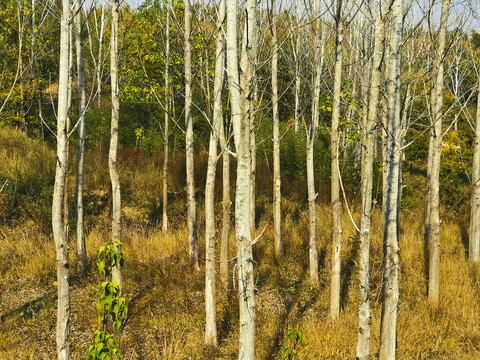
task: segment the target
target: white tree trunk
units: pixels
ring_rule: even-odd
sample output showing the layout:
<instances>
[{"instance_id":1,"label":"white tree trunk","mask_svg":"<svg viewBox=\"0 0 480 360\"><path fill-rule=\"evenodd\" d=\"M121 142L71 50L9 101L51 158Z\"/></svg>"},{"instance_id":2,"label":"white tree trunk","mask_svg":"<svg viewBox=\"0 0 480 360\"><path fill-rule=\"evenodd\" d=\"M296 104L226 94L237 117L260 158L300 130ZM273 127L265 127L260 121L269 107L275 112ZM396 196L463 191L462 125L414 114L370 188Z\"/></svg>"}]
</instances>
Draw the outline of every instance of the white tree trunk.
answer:
<instances>
[{"instance_id":1,"label":"white tree trunk","mask_svg":"<svg viewBox=\"0 0 480 360\"><path fill-rule=\"evenodd\" d=\"M223 119L222 102L223 84L224 86L225 41L223 25L226 15L225 0L222 0L219 5L218 14L217 27L216 59L214 89L213 118L211 123L212 129L210 134L210 138L208 162L205 193L205 201L206 233L205 237L206 247L205 282L205 298L206 316L205 343L208 345L217 346L216 304L216 285L215 248L215 203L214 198L215 182L217 159L217 145Z\"/></svg>"},{"instance_id":2,"label":"white tree trunk","mask_svg":"<svg viewBox=\"0 0 480 360\"><path fill-rule=\"evenodd\" d=\"M372 73L371 76L370 95L366 122L363 132L364 145L362 167L361 192L362 201L360 231L359 266L359 315L358 338L356 352L356 358L360 360L368 360L370 356L370 336L371 332L370 297L369 287L370 283L369 262L369 257L371 226L373 169L373 163L375 156L374 149L376 132L375 129L377 122L380 84L381 78L381 68L384 51L385 23L380 14L381 6L381 0L377 0L374 4L375 20L375 38Z\"/></svg>"},{"instance_id":3,"label":"white tree trunk","mask_svg":"<svg viewBox=\"0 0 480 360\"><path fill-rule=\"evenodd\" d=\"M67 170L68 146L67 120L68 114L68 83L69 79L70 13L70 5L69 0L62 0L62 11L60 27L60 53L59 76L58 108L57 117L57 157L54 190L52 206L52 228L56 246L58 297L56 334L57 356L59 360L70 360L69 335L70 307L69 282L70 280L69 259L69 246L64 221L63 213L65 186Z\"/></svg>"},{"instance_id":4,"label":"white tree trunk","mask_svg":"<svg viewBox=\"0 0 480 360\"><path fill-rule=\"evenodd\" d=\"M250 177L251 173L250 138L250 118L248 101L252 99L253 93L252 88L251 69L248 65L252 55L247 53L251 48L248 44L254 32L255 12L255 1L248 0L245 31L243 44L242 63L242 72L244 88L240 88L240 79L238 67L237 30L237 5L235 0L227 0L227 68L233 126L237 157L237 176L235 206L235 218L237 249L237 262L240 322L239 337L239 352L238 359L243 360L255 359L255 323L256 315L254 287L252 243L249 212L250 208Z\"/></svg>"},{"instance_id":5,"label":"white tree trunk","mask_svg":"<svg viewBox=\"0 0 480 360\"><path fill-rule=\"evenodd\" d=\"M392 6L392 26L389 44L390 48L387 69L388 78L387 91L387 121L388 129L386 167L386 193L384 211L384 250L383 291L381 325L379 360L388 360L396 358L396 327L399 296L399 288L398 284L400 268L399 256L400 246L398 237L399 231L398 210L400 206L398 194L399 189L402 135L401 126L400 99L401 50L403 27L403 0L395 0Z\"/></svg>"},{"instance_id":6,"label":"white tree trunk","mask_svg":"<svg viewBox=\"0 0 480 360\"><path fill-rule=\"evenodd\" d=\"M272 0L272 35L272 47L273 49L271 70L272 72L272 96L273 118L273 201L273 210L275 249L275 254L277 258L283 257L283 244L281 230L281 183L280 160L280 131L278 103L278 53L277 30L276 1Z\"/></svg>"},{"instance_id":7,"label":"white tree trunk","mask_svg":"<svg viewBox=\"0 0 480 360\"><path fill-rule=\"evenodd\" d=\"M231 211L230 188L230 156L228 152L224 150L222 156L223 169L222 173L223 185L222 208L223 217L222 218L222 234L220 256L220 271L221 281L226 289L228 282L228 255L230 231ZM220 142L223 149L228 149L229 145L226 140L225 130L222 121L220 135Z\"/></svg>"},{"instance_id":8,"label":"white tree trunk","mask_svg":"<svg viewBox=\"0 0 480 360\"><path fill-rule=\"evenodd\" d=\"M99 44L98 49L98 56L95 73L96 77L97 87L96 94L97 96L98 108L101 108L101 96L102 86L103 60L103 45L104 31L106 22L105 13L105 8L102 4L102 13L100 21L100 34L97 32ZM98 31L98 25L97 28Z\"/></svg>"},{"instance_id":9,"label":"white tree trunk","mask_svg":"<svg viewBox=\"0 0 480 360\"><path fill-rule=\"evenodd\" d=\"M76 164L76 181L75 202L76 234L77 269L81 277L85 278L87 274L87 258L84 229L84 214L83 201L84 179L84 164L85 148L86 126L86 100L85 77L85 66L82 36L82 14L80 2L75 2L75 16L74 20L75 26L75 37L77 64L78 86L78 104L79 108L78 133L78 138Z\"/></svg>"},{"instance_id":10,"label":"white tree trunk","mask_svg":"<svg viewBox=\"0 0 480 360\"><path fill-rule=\"evenodd\" d=\"M471 203L470 226L469 249L469 260L473 262L478 262L480 257L480 182L480 78L479 76L478 81L479 86L477 102L476 124L475 135L475 144L472 171L472 188Z\"/></svg>"},{"instance_id":11,"label":"white tree trunk","mask_svg":"<svg viewBox=\"0 0 480 360\"><path fill-rule=\"evenodd\" d=\"M196 216L195 188L194 169L194 148L193 133L192 100L192 83L191 60L191 19L190 0L185 0L185 47L184 51L185 59L185 116L186 164L187 186L187 219L188 231L189 253L191 263L196 270L199 270L198 257L197 223Z\"/></svg>"},{"instance_id":12,"label":"white tree trunk","mask_svg":"<svg viewBox=\"0 0 480 360\"><path fill-rule=\"evenodd\" d=\"M307 137L306 146L307 187L309 210L309 259L310 279L314 284L318 284L319 280L318 273L318 256L316 226L316 197L314 177L314 141L319 119L319 108L321 75L323 63L323 50L324 42L321 36L323 36L321 28L322 24L320 18L320 1L316 0L315 14L318 18L314 23L315 43L313 89L312 110L312 119Z\"/></svg>"},{"instance_id":13,"label":"white tree trunk","mask_svg":"<svg viewBox=\"0 0 480 360\"><path fill-rule=\"evenodd\" d=\"M427 202L429 200L428 211L429 218L426 227L428 230L427 235L429 247L428 297L430 301L437 302L439 294L440 243L440 211L439 184L442 138L442 122L443 114L442 110L443 102L443 69L447 23L450 5L450 0L444 0L442 4L441 21L438 33L432 75L432 90L430 99L431 117L430 145L429 150L429 167L430 173L428 177L429 182Z\"/></svg>"},{"instance_id":14,"label":"white tree trunk","mask_svg":"<svg viewBox=\"0 0 480 360\"><path fill-rule=\"evenodd\" d=\"M111 88L112 107L111 124L111 132L109 154L109 171L111 180L113 209L112 214L112 242L121 241L121 194L120 179L117 162L119 115L119 106L120 108L119 96L118 57L117 59L118 49L119 5L119 0L113 0L111 12L112 17L111 40L111 62L110 66ZM118 283L121 290L122 288L122 283L121 266L113 267L112 276L112 280ZM117 250L116 244L114 249Z\"/></svg>"},{"instance_id":15,"label":"white tree trunk","mask_svg":"<svg viewBox=\"0 0 480 360\"><path fill-rule=\"evenodd\" d=\"M293 51L295 64L295 107L294 116L295 126L294 124L296 134L298 131L300 121L299 117L300 109L300 98L301 86L300 65L300 61L299 57L300 51L300 40L301 38L299 34L295 34L292 30L292 36L296 37L294 42L292 39L292 45L295 43L294 47Z\"/></svg>"},{"instance_id":16,"label":"white tree trunk","mask_svg":"<svg viewBox=\"0 0 480 360\"><path fill-rule=\"evenodd\" d=\"M166 237L168 232L168 168L169 136L169 119L170 99L169 76L170 46L170 22L171 0L167 0L166 29L165 61L165 99L164 130L164 137L163 135L164 145L163 182L162 194L163 204L162 229L163 236Z\"/></svg>"},{"instance_id":17,"label":"white tree trunk","mask_svg":"<svg viewBox=\"0 0 480 360\"><path fill-rule=\"evenodd\" d=\"M332 235L333 240L332 249L332 266L331 289L330 310L329 315L332 320L336 320L339 316L340 308L341 276L341 251L343 239L342 230L342 207L340 195L339 162L339 129L342 76L342 58L343 28L344 26L341 12L342 2L339 0L338 4L336 30L335 70L334 75L334 89L332 107L331 153L331 199L333 232Z\"/></svg>"}]
</instances>

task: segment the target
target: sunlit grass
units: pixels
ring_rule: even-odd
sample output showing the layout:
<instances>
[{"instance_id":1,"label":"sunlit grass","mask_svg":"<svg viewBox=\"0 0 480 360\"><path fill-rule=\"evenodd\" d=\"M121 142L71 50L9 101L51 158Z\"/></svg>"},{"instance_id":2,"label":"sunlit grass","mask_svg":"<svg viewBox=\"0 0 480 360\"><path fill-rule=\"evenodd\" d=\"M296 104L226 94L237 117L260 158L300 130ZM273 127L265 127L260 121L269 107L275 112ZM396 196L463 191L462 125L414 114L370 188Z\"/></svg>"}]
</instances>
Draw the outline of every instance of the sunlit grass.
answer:
<instances>
[{"instance_id":1,"label":"sunlit grass","mask_svg":"<svg viewBox=\"0 0 480 360\"><path fill-rule=\"evenodd\" d=\"M170 208L173 214L168 236L164 237L152 207L159 207L162 177L159 164L151 159L144 159L135 151L122 153L126 197L123 204L123 249L126 260L124 270L124 294L130 307L129 318L120 342L125 359L236 359L238 349L238 294L233 276L236 260L234 228L230 236L229 279L217 279L217 320L219 332L219 349L204 347L204 243L203 200L200 193L198 200L200 271L193 271L189 263L185 210L181 157L172 163L172 174L178 177L172 187ZM346 210L343 215L342 290L342 311L337 322L328 321L332 235L330 205L319 201L317 212L320 285L314 287L309 280L308 257L308 213L306 205L297 199L284 198L282 202L282 228L286 254L282 260L275 259L271 204L267 195L259 195L257 206L260 218L255 237L265 228L265 232L254 247L257 320L257 359L278 359L288 328L295 327L307 337L297 359L352 359L355 355L358 320L358 235ZM480 359L480 267L467 263L463 224L452 217L442 223L440 299L437 305L427 301L422 210L409 208L402 212L400 295L398 307L398 359ZM16 204L16 211L24 215L14 222L0 226L0 359L55 359L56 277L55 243L49 231L48 216L40 222L28 210L28 198L24 193L22 202ZM81 280L77 274L73 222L70 221L70 242L72 318L71 323L72 359L83 359L97 324L95 297L100 278L96 273L95 262L98 248L111 239L111 227L108 170L105 156L95 151L89 151L86 186L89 213L86 238L89 267L88 280ZM53 169L52 153L45 144L25 139L19 132L8 139L0 128L0 174L29 189L41 179L50 179ZM370 266L372 323L371 345L372 359L379 354L382 281L383 233L381 208L377 206L373 214ZM48 214L51 198L50 185L42 187L40 214ZM2 212L12 210L13 188L0 197ZM221 214L220 197L217 197L217 258L219 253ZM353 219L359 225L358 204L354 200L350 204ZM38 161L37 154L42 154L46 161ZM71 176L69 189L74 189Z\"/></svg>"}]
</instances>

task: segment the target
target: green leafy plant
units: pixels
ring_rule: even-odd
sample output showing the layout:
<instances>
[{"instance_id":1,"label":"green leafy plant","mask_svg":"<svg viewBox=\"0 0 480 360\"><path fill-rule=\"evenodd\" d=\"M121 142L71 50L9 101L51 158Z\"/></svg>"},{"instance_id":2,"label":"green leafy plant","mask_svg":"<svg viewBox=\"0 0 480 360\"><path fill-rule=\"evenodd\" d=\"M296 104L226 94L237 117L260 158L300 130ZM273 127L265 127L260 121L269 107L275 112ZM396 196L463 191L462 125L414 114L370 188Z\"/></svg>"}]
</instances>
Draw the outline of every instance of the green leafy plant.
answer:
<instances>
[{"instance_id":1,"label":"green leafy plant","mask_svg":"<svg viewBox=\"0 0 480 360\"><path fill-rule=\"evenodd\" d=\"M301 347L304 346L306 336L297 329L293 328L289 328L287 334L284 344L280 352L281 359L284 360L286 359L289 360L295 359L298 352Z\"/></svg>"},{"instance_id":2,"label":"green leafy plant","mask_svg":"<svg viewBox=\"0 0 480 360\"><path fill-rule=\"evenodd\" d=\"M106 360L121 359L119 342L116 340L115 335L108 332L109 318L115 333L119 333L126 320L128 313L128 308L125 299L120 296L120 289L118 283L111 280L112 270L115 267L123 267L124 262L124 258L119 240L100 247L98 252L96 261L99 274L105 279L100 286L97 293L98 328L92 336L93 343L89 348L86 357L87 360Z\"/></svg>"}]
</instances>

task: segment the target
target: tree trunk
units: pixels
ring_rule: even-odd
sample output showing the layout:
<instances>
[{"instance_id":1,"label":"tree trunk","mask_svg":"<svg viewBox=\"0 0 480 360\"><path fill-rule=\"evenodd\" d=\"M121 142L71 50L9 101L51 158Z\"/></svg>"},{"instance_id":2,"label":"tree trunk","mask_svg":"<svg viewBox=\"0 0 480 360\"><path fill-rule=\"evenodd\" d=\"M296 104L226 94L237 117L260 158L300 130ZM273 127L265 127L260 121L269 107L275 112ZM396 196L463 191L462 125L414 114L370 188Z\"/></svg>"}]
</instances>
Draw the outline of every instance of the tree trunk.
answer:
<instances>
[{"instance_id":1,"label":"tree trunk","mask_svg":"<svg viewBox=\"0 0 480 360\"><path fill-rule=\"evenodd\" d=\"M475 263L479 261L480 255L480 187L480 75L478 81L479 86L477 102L476 124L475 135L475 144L472 171L472 188L471 203L470 226L469 249L469 260Z\"/></svg>"},{"instance_id":2,"label":"tree trunk","mask_svg":"<svg viewBox=\"0 0 480 360\"><path fill-rule=\"evenodd\" d=\"M322 34L321 28L320 11L320 1L318 0L316 2L315 14L318 19L314 22L315 26L314 32L315 36L314 73L313 83L314 85L313 91L312 108L312 119L307 137L306 147L307 153L306 157L307 163L307 187L309 210L309 257L310 279L314 284L318 284L319 280L318 273L318 256L316 226L316 197L314 175L314 143L316 128L318 126L319 116L320 87L323 62L323 50L324 42L321 38Z\"/></svg>"},{"instance_id":3,"label":"tree trunk","mask_svg":"<svg viewBox=\"0 0 480 360\"><path fill-rule=\"evenodd\" d=\"M100 33L98 37L99 42L98 53L98 57L96 67L95 76L96 74L97 89L96 91L98 107L100 110L101 106L101 99L102 77L103 55L103 43L104 31L106 22L105 15L105 8L102 4L102 13L100 21L101 22L100 29ZM96 12L93 13L96 14ZM97 28L98 30L98 25Z\"/></svg>"},{"instance_id":4,"label":"tree trunk","mask_svg":"<svg viewBox=\"0 0 480 360\"><path fill-rule=\"evenodd\" d=\"M402 134L401 128L400 99L401 50L403 27L403 0L395 0L392 6L392 26L389 44L390 48L387 69L388 78L387 91L387 109L388 137L386 165L387 188L384 211L384 248L383 291L381 325L379 360L396 359L396 325L399 295L399 288L398 284L400 268L399 255L400 250L398 237L399 233L398 210L400 206L398 195L399 190Z\"/></svg>"},{"instance_id":5,"label":"tree trunk","mask_svg":"<svg viewBox=\"0 0 480 360\"><path fill-rule=\"evenodd\" d=\"M60 53L59 76L58 108L57 117L57 157L54 190L52 206L52 228L56 246L58 297L56 334L57 356L59 360L70 360L69 335L70 307L69 282L70 280L69 255L69 248L63 216L64 194L67 170L67 159L68 155L67 136L68 98L67 94L68 90L69 72L69 60L70 6L69 0L62 0L62 11L60 27Z\"/></svg>"},{"instance_id":6,"label":"tree trunk","mask_svg":"<svg viewBox=\"0 0 480 360\"><path fill-rule=\"evenodd\" d=\"M334 90L332 106L332 123L331 146L331 196L332 218L333 229L332 260L331 294L329 315L332 320L336 320L339 316L340 308L341 272L341 250L343 238L342 231L342 207L340 195L340 188L339 149L339 130L341 90L342 80L342 53L343 31L344 26L341 11L342 2L338 0L338 5L336 25L336 39L335 62L334 85Z\"/></svg>"},{"instance_id":7,"label":"tree trunk","mask_svg":"<svg viewBox=\"0 0 480 360\"><path fill-rule=\"evenodd\" d=\"M118 37L119 15L119 0L113 0L111 12L112 13L111 46L111 62L110 66L111 88L112 107L111 124L111 132L109 154L109 171L111 180L113 208L112 229L112 242L121 242L121 194L120 179L117 162L119 115L119 88L118 65ZM120 289L122 289L122 282L121 267L120 265L113 268L112 275L112 280L118 283ZM117 251L119 245L115 244L115 250Z\"/></svg>"},{"instance_id":8,"label":"tree trunk","mask_svg":"<svg viewBox=\"0 0 480 360\"><path fill-rule=\"evenodd\" d=\"M190 0L185 0L185 48L184 52L185 58L185 119L186 125L185 129L186 151L186 165L187 187L187 215L189 250L190 261L193 267L199 271L198 256L197 221L196 216L195 188L193 147L194 145L193 138L192 95L192 83L191 60L191 19Z\"/></svg>"},{"instance_id":9,"label":"tree trunk","mask_svg":"<svg viewBox=\"0 0 480 360\"><path fill-rule=\"evenodd\" d=\"M162 231L163 236L166 237L168 232L168 167L169 135L169 110L170 100L169 77L170 46L170 22L171 0L167 0L166 29L165 61L165 103L164 126L164 137L163 135L164 145L163 182L162 196L163 202Z\"/></svg>"},{"instance_id":10,"label":"tree trunk","mask_svg":"<svg viewBox=\"0 0 480 360\"><path fill-rule=\"evenodd\" d=\"M249 56L249 63L251 74L250 97L247 102L248 104L248 110L250 122L250 138L251 160L251 171L250 180L251 184L250 191L250 226L252 235L255 235L256 225L256 144L255 121L256 102L258 101L258 95L256 77L257 46L257 35L256 31L249 31L248 38ZM247 26L253 26L252 29L256 28L256 22L251 23ZM245 53L244 49L242 53ZM240 80L242 81L242 76Z\"/></svg>"},{"instance_id":11,"label":"tree trunk","mask_svg":"<svg viewBox=\"0 0 480 360\"><path fill-rule=\"evenodd\" d=\"M309 257L310 279L314 284L318 284L319 280L318 269L318 255L316 229L316 198L314 178L314 145L315 129L313 125L311 125L310 131L307 137L307 142L306 146L307 154L307 185L308 197L309 219Z\"/></svg>"},{"instance_id":12,"label":"tree trunk","mask_svg":"<svg viewBox=\"0 0 480 360\"><path fill-rule=\"evenodd\" d=\"M281 184L280 161L280 131L279 127L278 92L278 53L277 32L276 1L272 0L272 17L272 45L273 49L271 70L272 72L272 96L273 118L273 193L274 234L275 242L275 254L277 258L281 258L283 255L283 244L281 230Z\"/></svg>"},{"instance_id":13,"label":"tree trunk","mask_svg":"<svg viewBox=\"0 0 480 360\"><path fill-rule=\"evenodd\" d=\"M294 122L295 133L299 132L298 131L300 119L299 120L300 108L300 94L301 88L300 65L299 53L300 49L300 35L296 34L292 32L292 36L295 36L295 41L292 40L292 45L295 43L294 47L293 51L295 64L295 103Z\"/></svg>"},{"instance_id":14,"label":"tree trunk","mask_svg":"<svg viewBox=\"0 0 480 360\"><path fill-rule=\"evenodd\" d=\"M230 162L229 153L224 149L228 149L229 145L226 140L225 130L222 121L220 133L220 142L223 149L222 159L223 165L223 185L222 208L223 217L222 218L222 233L220 257L220 272L221 280L225 288L226 288L228 281L228 255L230 231L231 211L230 188Z\"/></svg>"},{"instance_id":15,"label":"tree trunk","mask_svg":"<svg viewBox=\"0 0 480 360\"><path fill-rule=\"evenodd\" d=\"M431 117L431 125L429 155L430 173L428 177L429 182L427 202L429 200L428 211L429 218L425 228L430 229L426 235L428 239L429 249L428 296L429 300L437 303L439 295L440 242L440 212L439 183L442 140L442 122L443 114L442 110L443 102L443 71L446 29L450 5L450 0L443 0L442 4L441 21L438 33L432 75L432 90L430 99Z\"/></svg>"},{"instance_id":16,"label":"tree trunk","mask_svg":"<svg viewBox=\"0 0 480 360\"><path fill-rule=\"evenodd\" d=\"M217 150L218 138L221 131L221 124L223 123L222 98L224 80L225 44L223 25L225 18L225 0L222 0L219 5L217 26L216 60L214 90L213 118L211 123L212 129L210 134L210 138L208 162L205 193L205 201L206 233L205 237L206 247L205 282L205 296L206 318L205 341L207 345L217 346L216 305L215 237L215 225L214 196L217 156Z\"/></svg>"},{"instance_id":17,"label":"tree trunk","mask_svg":"<svg viewBox=\"0 0 480 360\"><path fill-rule=\"evenodd\" d=\"M76 161L75 214L76 226L76 240L77 262L77 269L81 277L85 278L87 274L87 258L84 229L84 216L83 201L84 179L84 167L85 145L86 130L85 121L86 101L85 78L85 66L82 39L82 14L80 2L75 2L75 37L77 64L78 88L78 103L79 109L77 154Z\"/></svg>"},{"instance_id":18,"label":"tree trunk","mask_svg":"<svg viewBox=\"0 0 480 360\"><path fill-rule=\"evenodd\" d=\"M370 307L369 302L370 298L369 287L370 283L369 262L369 257L371 226L372 202L373 169L375 137L375 130L378 113L379 94L381 77L381 67L384 50L385 24L380 14L381 6L381 0L377 0L374 4L375 20L375 40L370 90L370 94L366 124L363 130L363 134L364 144L362 168L361 191L362 206L361 211L360 237L359 260L359 316L358 337L356 353L357 360L368 360L370 356L370 345L371 323Z\"/></svg>"},{"instance_id":19,"label":"tree trunk","mask_svg":"<svg viewBox=\"0 0 480 360\"><path fill-rule=\"evenodd\" d=\"M255 1L248 0L246 12L246 23L244 36L241 69L242 67L242 83L244 87L240 87L240 79L238 67L237 32L237 5L235 0L227 0L227 64L232 118L237 158L237 174L235 208L235 218L237 249L237 261L240 321L239 338L239 360L255 359L255 322L256 316L253 269L253 258L249 211L251 198L250 191L251 160L250 151L250 130L251 126L249 101L253 101L252 70L249 63L252 58L250 42L255 32Z\"/></svg>"},{"instance_id":20,"label":"tree trunk","mask_svg":"<svg viewBox=\"0 0 480 360\"><path fill-rule=\"evenodd\" d=\"M251 152L250 156L251 158L250 163L251 161L250 170L251 168L250 181L251 185L250 186L250 215L250 230L253 236L256 230L256 141L254 119L254 115L252 114L250 118L250 142ZM251 111L253 112L253 107Z\"/></svg>"}]
</instances>

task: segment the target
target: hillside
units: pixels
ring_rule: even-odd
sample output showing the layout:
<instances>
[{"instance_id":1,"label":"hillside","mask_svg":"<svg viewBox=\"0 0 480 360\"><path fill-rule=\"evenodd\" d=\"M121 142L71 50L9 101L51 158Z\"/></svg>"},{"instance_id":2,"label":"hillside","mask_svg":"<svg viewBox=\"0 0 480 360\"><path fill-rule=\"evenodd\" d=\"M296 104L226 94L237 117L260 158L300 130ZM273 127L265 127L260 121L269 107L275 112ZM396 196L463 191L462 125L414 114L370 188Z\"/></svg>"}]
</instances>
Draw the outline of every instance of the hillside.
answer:
<instances>
[{"instance_id":1,"label":"hillside","mask_svg":"<svg viewBox=\"0 0 480 360\"><path fill-rule=\"evenodd\" d=\"M124 294L129 305L129 317L120 341L124 359L235 359L238 346L238 299L232 276L234 260L230 263L230 279L219 279L217 307L220 343L218 350L203 347L204 302L204 259L199 272L190 269L188 262L185 220L181 215L185 208L180 176L171 206L174 214L171 234L165 239L154 221L153 201L160 196L161 184L160 164L153 158L143 156L134 150L123 149L121 153L122 185L125 189L123 247L126 260L124 271ZM55 248L49 225L49 209L52 191L54 154L50 147L40 141L28 140L20 132L0 129L0 181L7 184L0 194L1 223L0 228L0 359L51 359L55 357L56 279ZM357 260L358 238L348 215L344 213L345 241L343 254L342 309L339 322L333 323L328 320L331 249L330 210L327 203L318 203L320 270L320 285L313 288L308 279L308 233L307 210L302 202L288 198L284 199L282 210L286 257L279 264L273 257L273 237L269 199L261 196L258 201L264 209L257 228L259 233L266 225L267 231L254 248L257 312L257 359L279 359L282 348L292 346L285 338L290 327L305 334L305 345L299 347L297 359L350 359L355 356L358 299ZM475 359L480 357L480 276L479 269L466 262L466 229L460 217L449 217L442 225L441 291L439 304L433 307L426 298L425 261L423 241L422 209L412 205L402 211L400 301L398 305L398 359ZM90 148L87 154L87 247L90 267L88 281L80 281L75 268L74 238L71 234L72 302L71 334L73 359L84 359L97 323L95 299L99 278L94 268L97 248L110 238L110 193L105 158L97 148ZM371 256L372 296L372 353L378 354L381 299L382 225L381 210L377 205L374 216ZM200 260L204 258L203 203L199 197ZM421 187L422 176L409 171L405 176L407 187ZM358 219L358 207L354 200L351 205L354 219ZM235 257L234 237L232 232L230 254ZM72 188L75 179L71 177L68 184Z\"/></svg>"}]
</instances>

